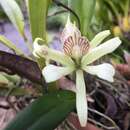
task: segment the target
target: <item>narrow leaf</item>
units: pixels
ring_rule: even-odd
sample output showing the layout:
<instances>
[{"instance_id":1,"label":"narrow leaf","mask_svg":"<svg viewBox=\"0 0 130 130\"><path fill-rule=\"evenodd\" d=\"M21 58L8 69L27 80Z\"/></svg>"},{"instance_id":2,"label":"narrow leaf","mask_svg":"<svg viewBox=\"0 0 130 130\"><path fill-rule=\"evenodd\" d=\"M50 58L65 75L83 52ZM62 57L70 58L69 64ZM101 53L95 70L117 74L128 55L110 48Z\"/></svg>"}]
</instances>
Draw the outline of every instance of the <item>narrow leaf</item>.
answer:
<instances>
[{"instance_id":1,"label":"narrow leaf","mask_svg":"<svg viewBox=\"0 0 130 130\"><path fill-rule=\"evenodd\" d=\"M0 36L0 42L4 44L3 45L7 46L9 48L14 51L15 51L16 54L20 55L24 55L24 54L20 49L16 47L14 43L13 43L5 37L1 35Z\"/></svg>"},{"instance_id":2,"label":"narrow leaf","mask_svg":"<svg viewBox=\"0 0 130 130\"><path fill-rule=\"evenodd\" d=\"M81 23L81 31L83 35L88 36L89 36L90 22L91 24L92 16L93 16L96 2L96 0L81 0L83 1L79 0L74 0L76 1L71 0L71 6L74 11L75 11L79 18ZM75 21L77 20L73 17L71 18Z\"/></svg>"},{"instance_id":3,"label":"narrow leaf","mask_svg":"<svg viewBox=\"0 0 130 130\"><path fill-rule=\"evenodd\" d=\"M74 108L74 101L72 104L72 101L66 101L68 102L64 102L58 105L53 109L52 109L47 113L40 118L37 122L32 125L33 126L28 129L29 130L54 130L67 116Z\"/></svg>"},{"instance_id":4,"label":"narrow leaf","mask_svg":"<svg viewBox=\"0 0 130 130\"><path fill-rule=\"evenodd\" d=\"M16 83L20 82L21 78L17 75L11 75L4 73L1 74L6 77L9 81L15 83L13 84L18 84Z\"/></svg>"},{"instance_id":5,"label":"narrow leaf","mask_svg":"<svg viewBox=\"0 0 130 130\"><path fill-rule=\"evenodd\" d=\"M0 87L3 86L1 87L8 85L9 81L4 75L0 73Z\"/></svg>"},{"instance_id":6,"label":"narrow leaf","mask_svg":"<svg viewBox=\"0 0 130 130\"><path fill-rule=\"evenodd\" d=\"M32 36L34 42L34 39L38 37L43 39L46 40L46 15L47 17L48 6L49 0L27 0L27 5L29 13L30 25Z\"/></svg>"},{"instance_id":7,"label":"narrow leaf","mask_svg":"<svg viewBox=\"0 0 130 130\"><path fill-rule=\"evenodd\" d=\"M4 10L6 14L9 18L10 20L22 36L24 36L24 20L23 15L18 5L15 0L0 0L0 4Z\"/></svg>"}]
</instances>

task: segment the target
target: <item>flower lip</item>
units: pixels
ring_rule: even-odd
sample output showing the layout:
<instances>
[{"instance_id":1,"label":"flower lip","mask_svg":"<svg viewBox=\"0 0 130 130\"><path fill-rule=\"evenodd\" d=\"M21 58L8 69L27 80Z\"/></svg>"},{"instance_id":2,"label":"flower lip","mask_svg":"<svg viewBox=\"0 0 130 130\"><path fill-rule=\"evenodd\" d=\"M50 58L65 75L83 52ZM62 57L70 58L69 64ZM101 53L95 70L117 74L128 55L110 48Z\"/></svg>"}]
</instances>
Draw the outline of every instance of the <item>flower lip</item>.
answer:
<instances>
[{"instance_id":1,"label":"flower lip","mask_svg":"<svg viewBox=\"0 0 130 130\"><path fill-rule=\"evenodd\" d=\"M65 41L63 47L64 53L69 56L75 59L79 59L80 58L87 53L90 47L89 40L88 42L87 38L81 36L77 36L74 32L74 35L73 36L69 36Z\"/></svg>"},{"instance_id":2,"label":"flower lip","mask_svg":"<svg viewBox=\"0 0 130 130\"><path fill-rule=\"evenodd\" d=\"M67 52L71 52L69 53L72 54L72 51L73 47L78 46L80 48L81 52L83 55L87 53L86 52L88 51L90 44L89 46L89 42L86 37L76 36L76 34L73 36L69 36L65 41L63 47L65 53L68 54L70 54Z\"/></svg>"},{"instance_id":3,"label":"flower lip","mask_svg":"<svg viewBox=\"0 0 130 130\"><path fill-rule=\"evenodd\" d=\"M61 40L63 44L63 49L64 53L72 58L73 58L77 60L77 59L81 59L83 55L85 55L88 51L90 47L90 45L88 39L85 37L81 36L81 32L80 31L76 26L75 24L71 23L69 16L67 22L67 23L63 31L61 36Z\"/></svg>"}]
</instances>

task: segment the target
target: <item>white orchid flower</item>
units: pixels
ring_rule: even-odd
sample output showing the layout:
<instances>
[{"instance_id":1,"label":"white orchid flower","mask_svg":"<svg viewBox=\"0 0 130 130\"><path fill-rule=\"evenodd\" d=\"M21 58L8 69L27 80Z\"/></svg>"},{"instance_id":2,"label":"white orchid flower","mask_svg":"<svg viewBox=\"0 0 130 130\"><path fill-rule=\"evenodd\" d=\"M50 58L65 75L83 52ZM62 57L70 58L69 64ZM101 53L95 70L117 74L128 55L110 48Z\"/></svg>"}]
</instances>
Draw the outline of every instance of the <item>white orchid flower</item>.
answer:
<instances>
[{"instance_id":1,"label":"white orchid flower","mask_svg":"<svg viewBox=\"0 0 130 130\"><path fill-rule=\"evenodd\" d=\"M34 42L34 50L33 54L37 57L41 57L52 60L61 64L63 66L58 66L50 64L47 65L42 71L42 73L45 78L46 82L52 82L57 80L64 76L68 75L75 71L76 75L76 105L78 117L80 122L81 126L86 126L88 113L87 107L88 107L87 103L86 94L86 89L83 72L84 71L90 74L95 75L102 79L112 82L113 82L113 77L115 73L113 66L107 63L104 63L100 65L91 66L90 64L92 63L103 56L112 52L122 43L118 37L114 38L111 39L105 42L100 45L100 44L106 37L110 35L110 31L108 30L99 33L95 36L93 40L89 42L86 37L81 36L81 32L79 30L75 25L75 24L71 23L69 17L66 25L63 31L61 36L61 40L63 44L63 52L57 51L50 48L45 45L40 45L41 39L37 38Z\"/></svg>"}]
</instances>

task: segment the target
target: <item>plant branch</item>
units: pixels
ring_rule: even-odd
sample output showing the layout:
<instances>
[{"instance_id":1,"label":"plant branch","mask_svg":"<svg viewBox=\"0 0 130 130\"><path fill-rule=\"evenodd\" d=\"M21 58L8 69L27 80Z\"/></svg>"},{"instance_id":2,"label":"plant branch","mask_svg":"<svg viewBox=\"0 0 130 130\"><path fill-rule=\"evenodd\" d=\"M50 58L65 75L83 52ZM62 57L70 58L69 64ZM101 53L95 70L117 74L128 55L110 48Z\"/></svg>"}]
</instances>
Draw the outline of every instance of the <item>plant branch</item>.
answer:
<instances>
[{"instance_id":1,"label":"plant branch","mask_svg":"<svg viewBox=\"0 0 130 130\"><path fill-rule=\"evenodd\" d=\"M54 16L64 13L68 12L65 10L61 10L57 12L55 12L53 13L48 15L47 17L51 17Z\"/></svg>"},{"instance_id":2,"label":"plant branch","mask_svg":"<svg viewBox=\"0 0 130 130\"><path fill-rule=\"evenodd\" d=\"M115 130L115 127L112 127L106 126L103 124L93 119L89 118L88 117L88 121L103 128L109 130Z\"/></svg>"},{"instance_id":3,"label":"plant branch","mask_svg":"<svg viewBox=\"0 0 130 130\"><path fill-rule=\"evenodd\" d=\"M109 121L110 121L113 126L114 127L110 127L110 129L116 128L117 130L121 130L120 129L113 120L104 114L99 112L100 111L98 111L94 109L92 109L88 107L88 109L89 111L97 114L98 115L99 115Z\"/></svg>"},{"instance_id":4,"label":"plant branch","mask_svg":"<svg viewBox=\"0 0 130 130\"><path fill-rule=\"evenodd\" d=\"M57 6L61 6L70 12L76 17L78 23L78 27L80 30L80 24L81 26L80 21L80 20L77 14L70 8L57 0L53 0L53 1Z\"/></svg>"}]
</instances>

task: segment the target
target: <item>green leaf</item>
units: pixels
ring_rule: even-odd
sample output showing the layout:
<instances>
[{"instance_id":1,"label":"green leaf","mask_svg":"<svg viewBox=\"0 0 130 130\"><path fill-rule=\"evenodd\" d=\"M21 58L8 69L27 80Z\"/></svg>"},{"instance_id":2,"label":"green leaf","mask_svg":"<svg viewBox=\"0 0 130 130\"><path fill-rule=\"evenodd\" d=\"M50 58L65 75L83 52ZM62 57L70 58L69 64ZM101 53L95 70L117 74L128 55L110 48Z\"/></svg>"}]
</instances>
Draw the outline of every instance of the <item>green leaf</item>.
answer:
<instances>
[{"instance_id":1,"label":"green leaf","mask_svg":"<svg viewBox=\"0 0 130 130\"><path fill-rule=\"evenodd\" d=\"M46 20L47 16L48 8L50 1L51 0L26 0L26 2L29 14L29 18L31 31L33 41L38 37L45 40L45 43L47 43L46 40ZM45 65L45 60L41 58L37 59L38 64L40 68L40 69L44 69L43 68Z\"/></svg>"},{"instance_id":2,"label":"green leaf","mask_svg":"<svg viewBox=\"0 0 130 130\"><path fill-rule=\"evenodd\" d=\"M12 88L12 85L6 85L8 86L0 86L0 96L5 96L9 93L10 96L26 96L24 95L29 96L33 94L35 93L33 93L28 90L24 88L18 88L18 87L13 85L15 88ZM11 92L10 93L10 91L11 91Z\"/></svg>"},{"instance_id":3,"label":"green leaf","mask_svg":"<svg viewBox=\"0 0 130 130\"><path fill-rule=\"evenodd\" d=\"M89 37L89 33L90 33L89 31L91 22L94 12L95 8L96 0L81 0L83 1L79 0L74 0L76 1L71 0L71 6L74 11L75 11L79 18L81 23L81 30L82 34L88 37ZM76 20L73 16L72 19L73 20L75 21Z\"/></svg>"},{"instance_id":4,"label":"green leaf","mask_svg":"<svg viewBox=\"0 0 130 130\"><path fill-rule=\"evenodd\" d=\"M24 20L23 15L18 5L15 0L0 0L0 4L4 10L6 14L9 18L10 20L17 29L22 36L24 36Z\"/></svg>"},{"instance_id":5,"label":"green leaf","mask_svg":"<svg viewBox=\"0 0 130 130\"><path fill-rule=\"evenodd\" d=\"M20 49L16 47L14 43L13 43L5 37L1 35L0 36L0 42L4 44L3 45L7 46L9 48L14 51L15 51L16 54L20 55L24 55L24 54Z\"/></svg>"},{"instance_id":6,"label":"green leaf","mask_svg":"<svg viewBox=\"0 0 130 130\"><path fill-rule=\"evenodd\" d=\"M18 88L17 86L14 88L13 89L10 94L10 95L15 96L22 96L27 95L28 96L33 94L34 93L30 91L25 88Z\"/></svg>"},{"instance_id":7,"label":"green leaf","mask_svg":"<svg viewBox=\"0 0 130 130\"><path fill-rule=\"evenodd\" d=\"M16 118L3 130L52 130L58 126L66 117L75 107L75 94L71 92L67 91L57 91L59 92L50 93L43 96L39 98L32 103L17 115Z\"/></svg>"},{"instance_id":8,"label":"green leaf","mask_svg":"<svg viewBox=\"0 0 130 130\"><path fill-rule=\"evenodd\" d=\"M16 83L20 82L21 78L17 75L10 75L5 73L1 73L2 75L6 77L9 81L15 83L13 84L18 84Z\"/></svg>"},{"instance_id":9,"label":"green leaf","mask_svg":"<svg viewBox=\"0 0 130 130\"><path fill-rule=\"evenodd\" d=\"M30 25L32 35L33 41L38 37L43 39L46 40L46 20L48 8L49 2L51 0L27 0L27 5L29 13Z\"/></svg>"},{"instance_id":10,"label":"green leaf","mask_svg":"<svg viewBox=\"0 0 130 130\"><path fill-rule=\"evenodd\" d=\"M2 86L3 87L8 85L9 81L4 75L0 73L0 88Z\"/></svg>"}]
</instances>

